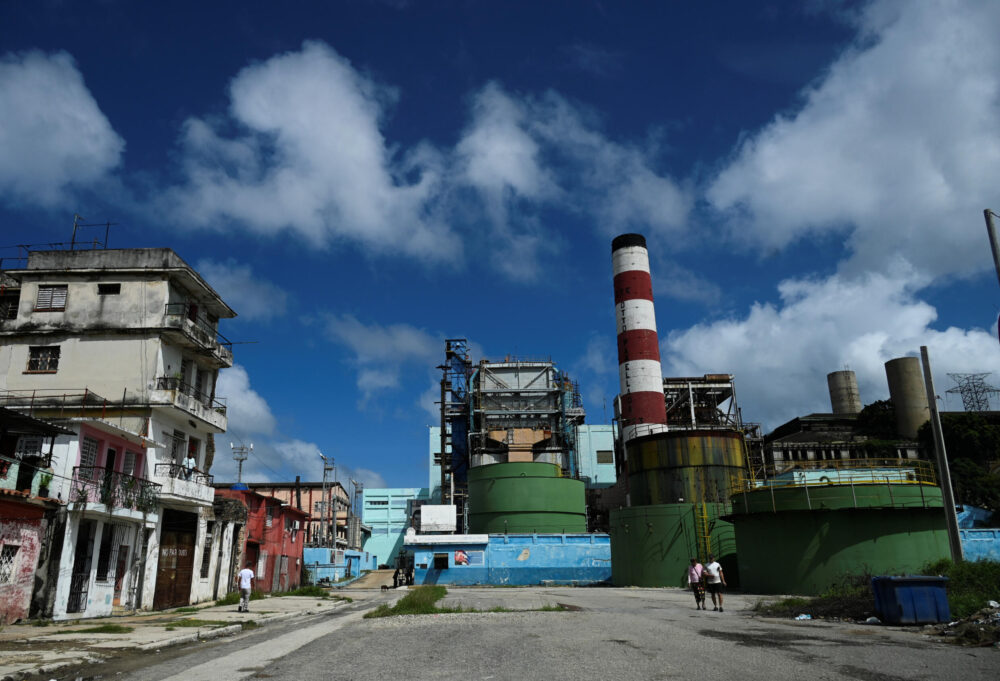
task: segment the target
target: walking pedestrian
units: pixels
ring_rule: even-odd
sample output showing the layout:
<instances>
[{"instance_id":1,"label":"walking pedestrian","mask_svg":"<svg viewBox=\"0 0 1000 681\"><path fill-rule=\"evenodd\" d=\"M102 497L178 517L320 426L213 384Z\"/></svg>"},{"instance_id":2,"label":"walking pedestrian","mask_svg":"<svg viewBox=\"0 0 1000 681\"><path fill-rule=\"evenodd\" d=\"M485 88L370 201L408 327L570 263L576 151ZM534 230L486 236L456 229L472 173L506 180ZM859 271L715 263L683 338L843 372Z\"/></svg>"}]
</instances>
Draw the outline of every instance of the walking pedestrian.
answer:
<instances>
[{"instance_id":1,"label":"walking pedestrian","mask_svg":"<svg viewBox=\"0 0 1000 681\"><path fill-rule=\"evenodd\" d=\"M700 564L694 556L690 560L690 565L686 571L688 586L693 592L696 602L696 609L705 609L704 567Z\"/></svg>"},{"instance_id":2,"label":"walking pedestrian","mask_svg":"<svg viewBox=\"0 0 1000 681\"><path fill-rule=\"evenodd\" d=\"M704 572L706 580L706 586L714 605L713 610L723 612L723 589L726 585L724 574L722 567L715 559L713 555L709 554L708 558L709 562L704 568Z\"/></svg>"},{"instance_id":3,"label":"walking pedestrian","mask_svg":"<svg viewBox=\"0 0 1000 681\"><path fill-rule=\"evenodd\" d=\"M237 575L236 579L240 593L240 604L238 610L240 612L249 612L249 603L255 577L254 572L248 567L244 567Z\"/></svg>"}]
</instances>

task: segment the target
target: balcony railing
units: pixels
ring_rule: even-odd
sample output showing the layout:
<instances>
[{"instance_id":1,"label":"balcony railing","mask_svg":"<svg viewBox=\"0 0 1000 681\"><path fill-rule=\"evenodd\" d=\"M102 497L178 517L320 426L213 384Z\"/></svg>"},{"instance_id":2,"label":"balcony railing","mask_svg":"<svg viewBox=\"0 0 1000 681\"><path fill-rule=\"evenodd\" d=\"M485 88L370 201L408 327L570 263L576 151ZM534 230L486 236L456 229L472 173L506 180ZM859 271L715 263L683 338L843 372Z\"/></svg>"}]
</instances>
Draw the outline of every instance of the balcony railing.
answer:
<instances>
[{"instance_id":1,"label":"balcony railing","mask_svg":"<svg viewBox=\"0 0 1000 681\"><path fill-rule=\"evenodd\" d=\"M206 486L211 486L214 481L214 476L207 474L198 472L193 469L189 469L180 464L168 463L160 463L155 465L154 470L156 476L165 477L181 480L189 481Z\"/></svg>"},{"instance_id":2,"label":"balcony railing","mask_svg":"<svg viewBox=\"0 0 1000 681\"><path fill-rule=\"evenodd\" d=\"M112 509L119 508L148 512L156 512L159 501L160 485L147 480L101 467L79 466L74 469L69 501L73 503L100 503Z\"/></svg>"},{"instance_id":3,"label":"balcony railing","mask_svg":"<svg viewBox=\"0 0 1000 681\"><path fill-rule=\"evenodd\" d=\"M156 388L159 390L174 390L193 398L202 404L205 408L213 410L222 415L226 415L227 409L225 401L219 398L215 398L210 394L199 390L194 386L177 377L158 377L156 380Z\"/></svg>"},{"instance_id":4,"label":"balcony railing","mask_svg":"<svg viewBox=\"0 0 1000 681\"><path fill-rule=\"evenodd\" d=\"M196 340L204 345L219 345L227 349L231 355L232 347L232 342L222 335L206 317L200 314L192 314L192 307L187 303L170 303L165 305L165 316L189 320L192 324L189 328Z\"/></svg>"}]
</instances>

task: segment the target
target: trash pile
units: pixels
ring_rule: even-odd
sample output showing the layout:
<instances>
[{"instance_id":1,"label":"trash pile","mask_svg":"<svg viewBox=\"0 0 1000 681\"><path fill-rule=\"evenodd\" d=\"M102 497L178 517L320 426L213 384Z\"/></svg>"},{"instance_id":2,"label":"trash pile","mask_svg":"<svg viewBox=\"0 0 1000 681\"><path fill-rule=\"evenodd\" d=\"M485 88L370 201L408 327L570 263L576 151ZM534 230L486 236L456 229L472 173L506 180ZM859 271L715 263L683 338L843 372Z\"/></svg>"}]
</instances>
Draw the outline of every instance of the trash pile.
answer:
<instances>
[{"instance_id":1,"label":"trash pile","mask_svg":"<svg viewBox=\"0 0 1000 681\"><path fill-rule=\"evenodd\" d=\"M1000 603L990 599L985 607L965 618L947 623L924 626L924 633L944 637L949 641L960 645L979 646L993 646L1000 647Z\"/></svg>"}]
</instances>

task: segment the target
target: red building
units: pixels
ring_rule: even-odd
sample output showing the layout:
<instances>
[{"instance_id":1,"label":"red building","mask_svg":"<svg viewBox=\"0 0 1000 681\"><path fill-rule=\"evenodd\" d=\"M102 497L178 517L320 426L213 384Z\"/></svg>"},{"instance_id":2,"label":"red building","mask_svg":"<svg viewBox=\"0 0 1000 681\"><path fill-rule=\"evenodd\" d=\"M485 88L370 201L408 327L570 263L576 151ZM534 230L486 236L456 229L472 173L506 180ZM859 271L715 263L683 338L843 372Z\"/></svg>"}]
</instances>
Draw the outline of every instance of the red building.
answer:
<instances>
[{"instance_id":1,"label":"red building","mask_svg":"<svg viewBox=\"0 0 1000 681\"><path fill-rule=\"evenodd\" d=\"M305 543L305 527L310 515L283 503L278 499L248 490L216 488L216 497L232 498L241 501L248 509L247 521L242 534L242 556L239 567L249 567L254 571L256 578L255 588L265 592L279 592L293 590L301 585L303 547Z\"/></svg>"}]
</instances>

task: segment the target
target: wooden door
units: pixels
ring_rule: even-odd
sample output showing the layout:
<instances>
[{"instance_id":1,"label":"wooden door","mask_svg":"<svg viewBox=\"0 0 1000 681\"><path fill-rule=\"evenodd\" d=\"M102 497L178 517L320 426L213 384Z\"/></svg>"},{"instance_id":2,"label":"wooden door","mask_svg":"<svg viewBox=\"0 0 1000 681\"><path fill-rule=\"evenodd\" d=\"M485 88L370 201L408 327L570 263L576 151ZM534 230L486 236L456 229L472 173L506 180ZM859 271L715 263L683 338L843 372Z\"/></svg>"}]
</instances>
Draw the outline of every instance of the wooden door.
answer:
<instances>
[{"instance_id":1,"label":"wooden door","mask_svg":"<svg viewBox=\"0 0 1000 681\"><path fill-rule=\"evenodd\" d=\"M161 535L156 586L154 594L154 609L160 609L183 606L189 604L192 581L195 535L189 532L171 531L164 530Z\"/></svg>"}]
</instances>

